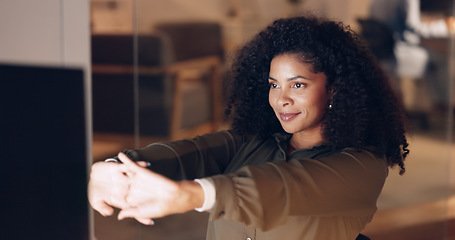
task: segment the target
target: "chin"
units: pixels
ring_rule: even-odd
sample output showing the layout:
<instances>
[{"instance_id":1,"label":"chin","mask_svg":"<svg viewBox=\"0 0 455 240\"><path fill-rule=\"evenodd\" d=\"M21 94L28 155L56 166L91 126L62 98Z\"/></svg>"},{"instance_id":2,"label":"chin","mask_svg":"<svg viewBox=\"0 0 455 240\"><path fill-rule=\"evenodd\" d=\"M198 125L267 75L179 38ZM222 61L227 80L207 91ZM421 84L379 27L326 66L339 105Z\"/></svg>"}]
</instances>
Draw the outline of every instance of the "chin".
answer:
<instances>
[{"instance_id":1,"label":"chin","mask_svg":"<svg viewBox=\"0 0 455 240\"><path fill-rule=\"evenodd\" d=\"M295 128L289 127L285 127L282 125L283 130L287 133L292 134L293 134L299 131L300 130Z\"/></svg>"}]
</instances>

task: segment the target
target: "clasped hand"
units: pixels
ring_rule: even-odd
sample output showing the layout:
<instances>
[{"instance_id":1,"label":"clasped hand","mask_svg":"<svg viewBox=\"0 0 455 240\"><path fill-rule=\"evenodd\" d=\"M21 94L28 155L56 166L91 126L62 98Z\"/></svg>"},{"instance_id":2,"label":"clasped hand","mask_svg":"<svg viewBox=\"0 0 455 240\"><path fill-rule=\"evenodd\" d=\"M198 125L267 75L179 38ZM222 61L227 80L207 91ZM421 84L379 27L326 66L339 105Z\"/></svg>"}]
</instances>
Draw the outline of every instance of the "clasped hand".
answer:
<instances>
[{"instance_id":1,"label":"clasped hand","mask_svg":"<svg viewBox=\"0 0 455 240\"><path fill-rule=\"evenodd\" d=\"M114 211L113 207L118 208L121 210L118 216L119 220L126 218L134 218L143 224L148 225L154 224L152 219L163 217L171 214L182 213L192 210L203 205L204 195L201 185L193 181L174 181L145 168L145 163L141 162L136 163L131 160L123 153L119 153L118 157L124 164L100 162L93 164L88 187L88 195L91 206L97 211L104 216L108 216L112 215Z\"/></svg>"}]
</instances>

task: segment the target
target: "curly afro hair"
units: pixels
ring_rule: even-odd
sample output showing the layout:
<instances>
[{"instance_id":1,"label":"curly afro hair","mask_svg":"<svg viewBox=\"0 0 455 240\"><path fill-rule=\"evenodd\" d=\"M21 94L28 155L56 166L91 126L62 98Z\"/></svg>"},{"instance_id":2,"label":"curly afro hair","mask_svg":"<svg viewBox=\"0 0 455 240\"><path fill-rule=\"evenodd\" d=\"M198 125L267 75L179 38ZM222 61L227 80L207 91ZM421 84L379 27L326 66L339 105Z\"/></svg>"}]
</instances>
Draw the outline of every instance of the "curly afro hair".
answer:
<instances>
[{"instance_id":1,"label":"curly afro hair","mask_svg":"<svg viewBox=\"0 0 455 240\"><path fill-rule=\"evenodd\" d=\"M299 53L304 61L313 65L315 72L323 72L327 77L327 89L331 88L334 92L332 100L332 108L327 110L323 120L323 134L326 140L336 149L348 147L360 148L368 146L375 146L378 152L385 155L389 166L399 165L401 175L405 170L403 162L409 152L405 132L403 108L400 100L392 89L386 76L360 37L349 28L338 22L329 21L311 16L282 19L277 20L271 25L257 35L239 51L236 61L233 65L233 76L228 105L225 114L233 118L232 126L233 130L243 135L255 134L265 138L275 133L285 133L268 102L269 86L268 77L271 60L278 55L286 53Z\"/></svg>"}]
</instances>

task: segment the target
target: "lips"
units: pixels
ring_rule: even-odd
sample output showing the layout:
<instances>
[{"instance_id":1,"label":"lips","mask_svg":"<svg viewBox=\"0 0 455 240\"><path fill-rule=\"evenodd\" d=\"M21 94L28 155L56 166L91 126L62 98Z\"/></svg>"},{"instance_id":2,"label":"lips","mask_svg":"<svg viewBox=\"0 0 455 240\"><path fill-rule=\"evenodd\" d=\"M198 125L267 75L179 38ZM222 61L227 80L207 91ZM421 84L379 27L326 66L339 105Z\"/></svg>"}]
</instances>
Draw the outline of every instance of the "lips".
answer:
<instances>
[{"instance_id":1,"label":"lips","mask_svg":"<svg viewBox=\"0 0 455 240\"><path fill-rule=\"evenodd\" d=\"M291 120L295 117L301 113L279 113L280 117L282 121L289 121Z\"/></svg>"}]
</instances>

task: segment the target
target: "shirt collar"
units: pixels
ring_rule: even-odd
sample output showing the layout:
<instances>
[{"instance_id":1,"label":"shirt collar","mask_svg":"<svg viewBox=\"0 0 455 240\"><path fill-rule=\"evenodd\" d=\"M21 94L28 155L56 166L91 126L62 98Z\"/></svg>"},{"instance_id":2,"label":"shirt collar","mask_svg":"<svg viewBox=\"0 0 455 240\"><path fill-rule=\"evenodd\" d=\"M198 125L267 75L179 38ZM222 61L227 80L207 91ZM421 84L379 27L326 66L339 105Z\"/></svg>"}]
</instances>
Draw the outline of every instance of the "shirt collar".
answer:
<instances>
[{"instance_id":1,"label":"shirt collar","mask_svg":"<svg viewBox=\"0 0 455 240\"><path fill-rule=\"evenodd\" d=\"M326 143L322 143L311 147L313 148L299 149L295 150L289 154L290 155L286 157L286 159L297 158L314 158L317 156L330 154L334 152L334 150L331 144ZM285 155L286 153L286 149L288 149L292 135L293 134L281 133L275 133L273 136L277 142L277 145L281 152Z\"/></svg>"}]
</instances>

